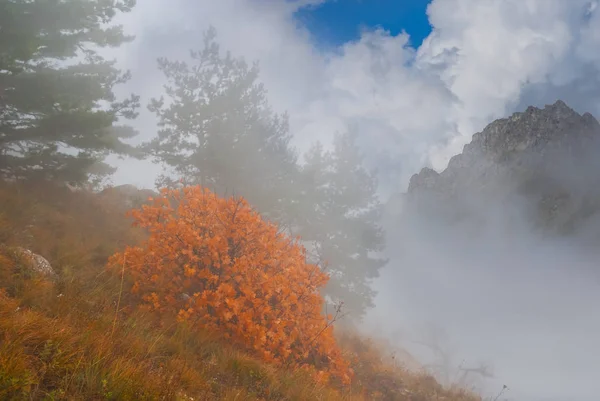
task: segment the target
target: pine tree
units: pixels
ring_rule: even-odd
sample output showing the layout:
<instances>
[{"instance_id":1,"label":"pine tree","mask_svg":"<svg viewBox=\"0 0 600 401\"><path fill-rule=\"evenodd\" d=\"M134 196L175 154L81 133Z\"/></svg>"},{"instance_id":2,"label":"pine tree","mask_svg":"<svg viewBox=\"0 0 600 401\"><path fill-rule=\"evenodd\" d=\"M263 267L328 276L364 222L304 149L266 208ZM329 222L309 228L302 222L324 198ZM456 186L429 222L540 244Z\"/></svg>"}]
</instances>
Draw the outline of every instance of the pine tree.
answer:
<instances>
[{"instance_id":1,"label":"pine tree","mask_svg":"<svg viewBox=\"0 0 600 401\"><path fill-rule=\"evenodd\" d=\"M123 34L121 26L109 25L118 12L129 12L135 4L134 0L107 1L98 0L4 0L0 4L0 176L4 179L16 179L36 177L57 179L78 183L86 181L90 175L102 176L114 170L102 162L105 156L111 153L128 154L134 150L122 140L136 135L132 128L115 125L119 118L134 118L139 99L135 96L118 102L113 92L114 86L129 80L129 74L116 69L113 61L107 61L97 51L104 47L115 47L133 39Z\"/></svg>"},{"instance_id":2,"label":"pine tree","mask_svg":"<svg viewBox=\"0 0 600 401\"><path fill-rule=\"evenodd\" d=\"M351 316L358 318L362 317L368 308L372 306L375 294L370 281L378 276L378 270L388 262L376 255L384 248L384 234L379 224L383 208L376 195L377 183L375 175L367 171L363 166L363 159L355 142L355 136L352 132L336 136L332 151L326 152L320 144L315 145L305 156L305 164L302 168L302 191L300 195L300 208L296 212L300 218L296 221L297 232L303 239L315 258L324 266L332 277L326 291L331 303L343 302Z\"/></svg>"},{"instance_id":3,"label":"pine tree","mask_svg":"<svg viewBox=\"0 0 600 401\"><path fill-rule=\"evenodd\" d=\"M242 195L262 212L272 218L280 218L286 199L286 189L290 187L296 167L296 156L289 146L290 136L287 115L276 115L270 108L267 102L265 88L258 81L259 69L257 63L250 66L242 59L232 57L230 53L221 55L214 28L210 28L205 34L203 50L191 52L191 63L159 59L159 66L169 82L165 87L167 103L163 97L151 101L149 108L158 116L160 129L156 138L145 145L144 150L157 161L164 163L173 169L175 177L162 176L159 185L172 185L174 180L181 180L190 185L198 184L208 188L220 195Z\"/></svg>"}]
</instances>

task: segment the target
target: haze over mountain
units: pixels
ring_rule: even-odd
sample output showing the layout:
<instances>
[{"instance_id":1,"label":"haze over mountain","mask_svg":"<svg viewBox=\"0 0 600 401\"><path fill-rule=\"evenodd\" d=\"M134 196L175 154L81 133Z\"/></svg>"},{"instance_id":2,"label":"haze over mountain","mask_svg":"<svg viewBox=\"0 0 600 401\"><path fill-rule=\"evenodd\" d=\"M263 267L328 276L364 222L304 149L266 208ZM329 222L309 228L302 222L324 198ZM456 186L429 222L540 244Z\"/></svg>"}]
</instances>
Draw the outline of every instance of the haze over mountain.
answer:
<instances>
[{"instance_id":1,"label":"haze over mountain","mask_svg":"<svg viewBox=\"0 0 600 401\"><path fill-rule=\"evenodd\" d=\"M563 233L581 230L587 221L594 218L599 206L599 189L600 178L597 174L600 162L597 156L600 145L600 123L589 113L579 114L560 101L541 109L530 107L507 118L494 121L481 132L474 135L472 141L464 147L463 152L451 158L448 167L440 173L426 167L411 178L408 189L409 202L440 217L458 219L469 216L472 220L485 219L491 209L500 210L507 205L514 209L515 203L520 204L519 209L527 210L532 224ZM482 210L474 199L483 204Z\"/></svg>"},{"instance_id":2,"label":"haze over mountain","mask_svg":"<svg viewBox=\"0 0 600 401\"><path fill-rule=\"evenodd\" d=\"M385 321L389 332L414 352L433 364L445 364L440 376L460 377L460 367L489 366L495 377L487 380L473 374L476 384L492 395L505 383L511 390L507 398L517 400L595 400L596 362L600 356L597 338L600 328L597 307L600 301L600 271L597 266L600 200L599 175L600 124L590 113L578 114L560 100L543 108L530 107L509 117L494 121L474 137L441 173L426 167L411 178L408 191L391 198L387 210L388 255L393 261L376 284L380 292L373 321ZM446 359L412 343L412 339L438 346L447 351ZM423 340L436 333L431 327L441 330L445 335Z\"/></svg>"}]
</instances>

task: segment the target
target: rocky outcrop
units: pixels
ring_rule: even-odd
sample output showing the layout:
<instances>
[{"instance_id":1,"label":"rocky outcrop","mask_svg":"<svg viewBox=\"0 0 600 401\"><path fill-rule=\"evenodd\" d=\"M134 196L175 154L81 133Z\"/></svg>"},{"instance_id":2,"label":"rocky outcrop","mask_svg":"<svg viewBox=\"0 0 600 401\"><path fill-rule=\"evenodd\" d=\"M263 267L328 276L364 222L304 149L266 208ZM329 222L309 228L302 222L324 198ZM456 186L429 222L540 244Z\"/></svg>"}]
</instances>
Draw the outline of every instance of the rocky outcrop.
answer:
<instances>
[{"instance_id":1,"label":"rocky outcrop","mask_svg":"<svg viewBox=\"0 0 600 401\"><path fill-rule=\"evenodd\" d=\"M493 122L472 137L472 141L464 147L462 153L452 157L446 169L439 173L429 168L425 168L411 178L406 198L407 202L420 209L432 213L465 217L473 212L473 199L478 199L480 205L492 208L510 198L525 199L535 212L534 220L552 221L564 228L580 218L600 211L600 156L600 123L589 113L580 115L560 100L543 108L529 107L524 111Z\"/></svg>"},{"instance_id":2,"label":"rocky outcrop","mask_svg":"<svg viewBox=\"0 0 600 401\"><path fill-rule=\"evenodd\" d=\"M32 252L31 250L20 247L13 248L13 253L25 263L25 267L29 269L30 271L50 279L56 279L58 276L50 263L42 256L38 254Z\"/></svg>"},{"instance_id":3,"label":"rocky outcrop","mask_svg":"<svg viewBox=\"0 0 600 401\"><path fill-rule=\"evenodd\" d=\"M592 144L597 145L597 141L600 137L600 124L590 113L580 115L570 108L562 100L541 109L530 106L525 112L515 113L510 117L494 121L482 131L473 135L471 142L465 146L462 153L451 158L446 169L439 174L429 168L425 168L418 174L412 177L408 192L415 192L424 189L444 189L448 190L473 186L479 181L488 180L509 169L521 166L540 167L557 161L561 164L574 157L583 156L586 150L586 146Z\"/></svg>"},{"instance_id":4,"label":"rocky outcrop","mask_svg":"<svg viewBox=\"0 0 600 401\"><path fill-rule=\"evenodd\" d=\"M434 170L428 167L424 167L419 173L412 176L409 182L408 192L411 193L420 190L428 190L435 189L440 174Z\"/></svg>"}]
</instances>

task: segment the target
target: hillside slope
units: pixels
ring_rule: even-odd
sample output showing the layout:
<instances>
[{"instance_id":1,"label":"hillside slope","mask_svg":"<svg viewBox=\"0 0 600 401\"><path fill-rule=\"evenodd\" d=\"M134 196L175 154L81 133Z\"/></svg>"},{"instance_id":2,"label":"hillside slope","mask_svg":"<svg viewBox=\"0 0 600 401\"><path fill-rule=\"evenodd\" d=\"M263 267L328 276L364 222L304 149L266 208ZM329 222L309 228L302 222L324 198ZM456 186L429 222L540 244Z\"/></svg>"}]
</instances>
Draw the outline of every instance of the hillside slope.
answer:
<instances>
[{"instance_id":1,"label":"hillside slope","mask_svg":"<svg viewBox=\"0 0 600 401\"><path fill-rule=\"evenodd\" d=\"M218 332L199 332L173 319L157 322L150 314L139 311L130 290L132 285L126 274L112 273L104 268L108 257L128 244L133 245L144 239L147 234L130 226L131 221L123 217L123 201L130 200L131 187L114 196L72 191L47 184L26 185L4 184L0 187L0 238L2 242L0 256L0 399L113 400L345 400L476 401L481 398L459 389L444 389L431 376L406 370L390 356L393 350L381 346L375 341L348 332L338 334L338 341L355 374L351 387L338 387L318 383L309 375L284 369L261 362L222 341ZM59 278L53 279L35 274L15 251L16 247L24 247L47 258ZM142 198L134 196L136 202Z\"/></svg>"}]
</instances>

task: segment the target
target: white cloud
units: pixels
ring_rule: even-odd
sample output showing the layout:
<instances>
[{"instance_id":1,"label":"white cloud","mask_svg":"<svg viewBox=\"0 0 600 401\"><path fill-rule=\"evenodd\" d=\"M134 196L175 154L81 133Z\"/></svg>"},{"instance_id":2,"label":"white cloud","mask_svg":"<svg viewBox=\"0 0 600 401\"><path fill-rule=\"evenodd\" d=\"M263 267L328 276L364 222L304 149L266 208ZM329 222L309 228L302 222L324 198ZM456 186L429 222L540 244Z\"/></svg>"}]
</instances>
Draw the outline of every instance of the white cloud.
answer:
<instances>
[{"instance_id":1,"label":"white cloud","mask_svg":"<svg viewBox=\"0 0 600 401\"><path fill-rule=\"evenodd\" d=\"M388 269L378 284L380 295L375 312L369 321L379 334L401 330L400 343L421 357L422 349L413 345L410 340L423 340L426 325L444 328L447 333L441 345L452 355L451 377L459 376L455 369L460 365L473 366L481 359L493 365L495 377L485 383L486 394L495 395L504 383L511 388L508 399L519 401L563 400L588 401L596 399L595 365L600 354L595 333L600 329L600 320L594 310L599 301L597 265L598 252L548 238L541 241L518 224L512 224L510 232L503 232L500 222L491 223L488 232L470 236L455 227L444 227L419 219L400 228L389 227L396 244L387 253L396 263ZM506 219L506 213L495 210L499 217ZM443 346L446 341L453 347Z\"/></svg>"},{"instance_id":2,"label":"white cloud","mask_svg":"<svg viewBox=\"0 0 600 401\"><path fill-rule=\"evenodd\" d=\"M460 151L472 134L490 121L523 106L520 102L522 96L530 95L534 102L553 102L558 94L593 112L600 110L597 96L582 101L582 91L591 91L580 82L584 75L598 74L599 56L595 50L600 42L600 20L593 2L583 0L434 0L427 11L434 30L419 49L412 49L407 42L407 35L392 36L381 30L364 32L360 40L345 45L335 53L321 53L312 45L310 35L293 20L293 12L302 5L320 3L315 1L224 0L220 1L150 0L139 3L134 13L125 18L126 26L138 36L137 41L119 51L124 64L133 70L135 78L128 88L141 94L145 100L160 93L161 78L154 65L157 56L185 58L188 50L200 46L202 31L212 24L217 28L222 47L249 60L260 60L263 79L269 90L271 103L277 110L290 112L297 145L301 151L318 138L326 142L335 131L354 125L362 130L365 145L374 165L384 157L379 152L402 158L402 171L389 172L381 181L389 189L403 189L410 175L427 163L440 170L450 157ZM116 177L118 181L140 181L135 168L122 170ZM145 137L153 134L155 120L145 112L141 125ZM150 176L145 174L143 182L150 186ZM568 86L579 81L579 90ZM593 84L600 87L596 78Z\"/></svg>"},{"instance_id":3,"label":"white cloud","mask_svg":"<svg viewBox=\"0 0 600 401\"><path fill-rule=\"evenodd\" d=\"M458 99L458 111L453 117L458 127L458 134L449 146L434 150L431 155L434 168L443 168L449 157L459 152L475 130L479 130L491 120L514 111L524 90L529 86L541 85L554 86L566 85L578 78L582 68L592 54L585 51L575 52L579 45L588 42L592 35L582 33L594 26L597 15L584 24L585 9L589 10L589 1L579 0L568 1L556 0L501 1L439 0L431 4L428 11L434 31L419 50L418 65L424 69L433 64L442 64L444 68L438 70L446 86ZM594 111L598 111L598 98L589 100ZM542 99L550 103L554 103L554 98ZM600 42L596 38L596 47ZM593 44L586 44L590 49Z\"/></svg>"}]
</instances>

